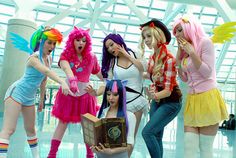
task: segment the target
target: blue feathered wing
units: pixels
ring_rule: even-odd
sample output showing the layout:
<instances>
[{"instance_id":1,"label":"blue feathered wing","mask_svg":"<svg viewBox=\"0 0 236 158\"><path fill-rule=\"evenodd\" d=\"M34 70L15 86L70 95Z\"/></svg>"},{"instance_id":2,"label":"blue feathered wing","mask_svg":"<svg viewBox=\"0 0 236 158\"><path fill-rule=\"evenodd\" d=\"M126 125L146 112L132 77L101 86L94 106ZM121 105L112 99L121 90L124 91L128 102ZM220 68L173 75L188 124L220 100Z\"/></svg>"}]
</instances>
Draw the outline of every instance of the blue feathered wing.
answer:
<instances>
[{"instance_id":1,"label":"blue feathered wing","mask_svg":"<svg viewBox=\"0 0 236 158\"><path fill-rule=\"evenodd\" d=\"M33 52L33 51L29 46L29 42L21 36L15 33L11 32L10 33L10 38L12 41L12 43L15 47L16 48L27 53L31 55Z\"/></svg>"}]
</instances>

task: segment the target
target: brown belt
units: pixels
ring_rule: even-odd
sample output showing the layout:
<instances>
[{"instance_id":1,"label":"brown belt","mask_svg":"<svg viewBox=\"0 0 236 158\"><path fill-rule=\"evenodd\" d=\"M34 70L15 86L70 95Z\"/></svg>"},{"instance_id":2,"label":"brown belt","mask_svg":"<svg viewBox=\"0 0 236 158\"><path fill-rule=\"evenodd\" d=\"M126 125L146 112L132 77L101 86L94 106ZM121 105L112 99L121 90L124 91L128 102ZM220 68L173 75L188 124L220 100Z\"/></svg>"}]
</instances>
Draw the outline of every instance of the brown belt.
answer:
<instances>
[{"instance_id":1,"label":"brown belt","mask_svg":"<svg viewBox=\"0 0 236 158\"><path fill-rule=\"evenodd\" d=\"M165 98L160 99L159 103L163 103L174 102L180 102L182 97L182 95L181 91L178 86L176 86L172 89L174 90L172 91L170 96ZM161 87L157 87L158 91L160 91L164 89Z\"/></svg>"}]
</instances>

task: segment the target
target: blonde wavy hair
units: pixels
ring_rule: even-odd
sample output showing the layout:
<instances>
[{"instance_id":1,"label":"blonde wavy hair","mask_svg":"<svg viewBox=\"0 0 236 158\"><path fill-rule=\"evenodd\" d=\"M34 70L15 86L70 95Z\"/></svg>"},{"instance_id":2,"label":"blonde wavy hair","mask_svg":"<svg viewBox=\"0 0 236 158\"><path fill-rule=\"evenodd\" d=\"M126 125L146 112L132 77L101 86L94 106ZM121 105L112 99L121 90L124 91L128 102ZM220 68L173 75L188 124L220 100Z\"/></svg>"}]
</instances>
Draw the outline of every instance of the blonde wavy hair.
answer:
<instances>
[{"instance_id":1,"label":"blonde wavy hair","mask_svg":"<svg viewBox=\"0 0 236 158\"><path fill-rule=\"evenodd\" d=\"M144 26L142 29L141 35L141 39L140 46L139 46L142 53L143 55L145 51L145 46L144 37L143 33L146 31L150 31L152 38L152 46L154 42L155 39L157 42L157 44L165 44L166 42L166 38L164 32L159 28L155 26L153 27L148 26ZM159 52L160 54L160 49L154 50L154 53L155 59L153 69L153 76L158 75L156 76L160 75L160 70L163 64L162 59L167 55L163 53L160 57L161 58L158 58Z\"/></svg>"}]
</instances>

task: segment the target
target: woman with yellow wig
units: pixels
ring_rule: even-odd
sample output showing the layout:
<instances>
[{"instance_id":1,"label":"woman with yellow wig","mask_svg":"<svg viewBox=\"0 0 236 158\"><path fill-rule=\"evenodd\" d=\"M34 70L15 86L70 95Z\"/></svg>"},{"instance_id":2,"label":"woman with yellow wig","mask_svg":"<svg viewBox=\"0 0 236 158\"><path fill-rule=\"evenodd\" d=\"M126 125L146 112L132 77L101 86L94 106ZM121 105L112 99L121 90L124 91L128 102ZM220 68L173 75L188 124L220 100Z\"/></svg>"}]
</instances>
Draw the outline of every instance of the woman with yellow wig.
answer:
<instances>
[{"instance_id":1,"label":"woman with yellow wig","mask_svg":"<svg viewBox=\"0 0 236 158\"><path fill-rule=\"evenodd\" d=\"M47 29L41 28L34 33L31 38L30 45L31 50L30 55L27 61L26 68L24 75L10 86L7 91L4 99L5 107L3 123L2 129L0 133L0 158L7 158L7 153L9 142L10 136L15 132L18 117L21 111L23 116L24 121L24 125L27 136L27 140L31 149L32 155L35 158L39 158L38 143L35 128L35 102L34 104L37 89L40 87L41 96L40 100L39 109L40 112L42 109L44 96L47 76L61 85L63 93L66 95L70 92L69 88L66 82L57 76L58 75L49 68L52 62L50 54L54 51L56 44L62 42L62 34L56 29L47 27ZM18 34L13 34L16 36Z\"/></svg>"},{"instance_id":2,"label":"woman with yellow wig","mask_svg":"<svg viewBox=\"0 0 236 158\"><path fill-rule=\"evenodd\" d=\"M142 135L150 154L151 158L163 158L163 142L164 128L176 117L179 112L181 108L181 103L180 103L182 95L180 91L177 83L176 78L177 71L175 67L175 59L172 54L168 51L167 46L171 40L171 35L168 29L165 24L155 18L141 25L141 44L140 46L143 52L144 52L146 46L154 51L149 58L147 70L145 77L151 80L152 84L148 92L150 99L152 99L150 107L150 119L145 126L142 131Z\"/></svg>"}]
</instances>

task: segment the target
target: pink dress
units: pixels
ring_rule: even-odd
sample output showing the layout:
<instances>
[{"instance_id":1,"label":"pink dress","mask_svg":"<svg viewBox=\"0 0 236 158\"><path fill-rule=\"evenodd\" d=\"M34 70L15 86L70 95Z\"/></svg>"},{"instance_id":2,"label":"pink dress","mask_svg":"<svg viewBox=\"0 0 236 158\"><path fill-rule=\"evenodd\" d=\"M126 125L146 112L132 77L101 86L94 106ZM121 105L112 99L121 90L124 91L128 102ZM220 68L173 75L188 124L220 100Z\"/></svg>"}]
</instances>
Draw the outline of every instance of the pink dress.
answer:
<instances>
[{"instance_id":1,"label":"pink dress","mask_svg":"<svg viewBox=\"0 0 236 158\"><path fill-rule=\"evenodd\" d=\"M97 111L96 106L97 108L97 102L96 97L89 95L91 94L85 93L82 95L77 97L73 97L69 95L65 96L62 92L61 88L60 88L56 96L54 104L52 111L52 115L59 119L63 122L68 123L77 123L81 121L81 114L89 113L95 116ZM72 70L74 74L78 79L81 84L81 82L85 84L89 83L90 75L92 74L96 74L100 71L100 67L98 63L98 61L95 55L93 54L91 55L91 59L83 59L82 62L77 61L69 59L65 53L62 53L59 61L64 60L68 61Z\"/></svg>"}]
</instances>

